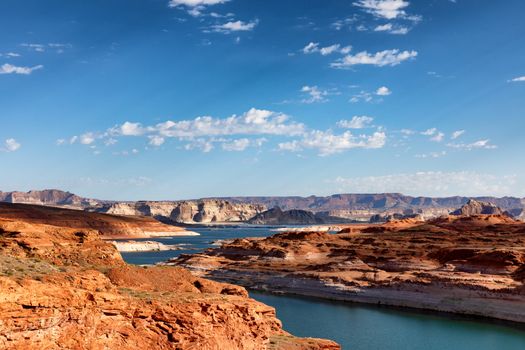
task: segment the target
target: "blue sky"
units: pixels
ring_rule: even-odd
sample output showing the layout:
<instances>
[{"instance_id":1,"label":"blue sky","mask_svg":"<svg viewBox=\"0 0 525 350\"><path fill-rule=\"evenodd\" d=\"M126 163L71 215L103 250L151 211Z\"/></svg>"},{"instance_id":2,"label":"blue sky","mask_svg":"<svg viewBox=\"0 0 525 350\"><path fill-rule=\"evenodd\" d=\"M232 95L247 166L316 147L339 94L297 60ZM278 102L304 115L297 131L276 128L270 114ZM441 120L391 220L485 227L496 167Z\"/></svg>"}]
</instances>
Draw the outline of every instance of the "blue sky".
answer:
<instances>
[{"instance_id":1,"label":"blue sky","mask_svg":"<svg viewBox=\"0 0 525 350\"><path fill-rule=\"evenodd\" d=\"M110 199L170 199L238 195L322 195L341 192L401 192L414 195L525 195L524 129L525 85L525 1L457 0L412 1L404 0L305 0L301 1L197 0L117 0L71 1L5 0L0 3L0 157L0 191L59 188L87 196Z\"/></svg>"}]
</instances>

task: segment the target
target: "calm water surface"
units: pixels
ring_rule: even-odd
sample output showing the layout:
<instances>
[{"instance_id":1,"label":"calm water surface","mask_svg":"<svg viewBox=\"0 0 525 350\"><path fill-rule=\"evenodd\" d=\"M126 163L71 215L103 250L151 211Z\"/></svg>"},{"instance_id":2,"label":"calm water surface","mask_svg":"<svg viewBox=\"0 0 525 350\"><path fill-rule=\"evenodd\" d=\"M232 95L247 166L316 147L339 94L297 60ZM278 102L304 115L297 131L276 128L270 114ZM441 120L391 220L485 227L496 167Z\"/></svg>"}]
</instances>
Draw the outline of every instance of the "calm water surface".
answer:
<instances>
[{"instance_id":1,"label":"calm water surface","mask_svg":"<svg viewBox=\"0 0 525 350\"><path fill-rule=\"evenodd\" d=\"M346 350L513 350L525 350L525 328L518 328L499 323L449 315L426 313L338 302L331 302L318 299L298 297L281 296L251 291L250 294L253 298L276 308L278 316L286 330L298 336L327 338L337 341ZM268 228L192 228L202 236L152 239L166 244L184 244L184 250L160 252L123 253L124 260L133 264L152 264L172 258L184 253L195 253L211 247L211 243L218 240L245 237L264 237L274 233Z\"/></svg>"}]
</instances>

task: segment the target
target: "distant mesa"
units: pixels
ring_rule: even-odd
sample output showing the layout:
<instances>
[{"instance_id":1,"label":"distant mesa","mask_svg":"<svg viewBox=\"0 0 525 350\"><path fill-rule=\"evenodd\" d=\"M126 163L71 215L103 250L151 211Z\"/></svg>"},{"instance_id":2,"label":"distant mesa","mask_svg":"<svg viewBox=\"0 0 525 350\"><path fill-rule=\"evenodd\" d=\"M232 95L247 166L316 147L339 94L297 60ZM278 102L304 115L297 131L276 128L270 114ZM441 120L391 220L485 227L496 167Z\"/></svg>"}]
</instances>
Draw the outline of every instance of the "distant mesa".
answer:
<instances>
[{"instance_id":1,"label":"distant mesa","mask_svg":"<svg viewBox=\"0 0 525 350\"><path fill-rule=\"evenodd\" d=\"M497 206L491 203L486 202L478 201L474 199L470 199L467 203L460 208L452 212L451 211L451 215L458 216L464 216L485 215L508 215L504 211Z\"/></svg>"},{"instance_id":2,"label":"distant mesa","mask_svg":"<svg viewBox=\"0 0 525 350\"><path fill-rule=\"evenodd\" d=\"M337 194L329 196L259 196L206 198L186 200L146 201L121 201L90 199L60 190L49 190L22 192L0 192L0 202L33 204L81 210L100 213L129 216L147 216L168 224L189 224L251 223L288 225L299 224L337 224L354 222L369 223L380 223L394 220L415 219L426 220L446 215L466 205L465 214L478 212L479 208L475 203L485 203L481 206L482 212L490 212L494 206L520 220L525 220L525 199L514 197L477 197L473 198L458 196L437 198L433 197L414 197L396 193L362 194Z\"/></svg>"}]
</instances>

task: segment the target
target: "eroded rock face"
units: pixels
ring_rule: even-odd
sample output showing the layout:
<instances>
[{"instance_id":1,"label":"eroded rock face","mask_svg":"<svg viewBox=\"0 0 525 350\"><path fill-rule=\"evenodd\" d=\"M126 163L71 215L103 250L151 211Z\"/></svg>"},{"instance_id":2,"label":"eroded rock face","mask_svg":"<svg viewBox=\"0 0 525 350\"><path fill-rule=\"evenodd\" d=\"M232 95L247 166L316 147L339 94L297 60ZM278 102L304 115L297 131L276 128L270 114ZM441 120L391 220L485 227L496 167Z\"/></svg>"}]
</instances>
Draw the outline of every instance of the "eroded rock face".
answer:
<instances>
[{"instance_id":1,"label":"eroded rock face","mask_svg":"<svg viewBox=\"0 0 525 350\"><path fill-rule=\"evenodd\" d=\"M157 236L176 236L191 235L195 233L187 231L183 228L164 224L152 218L146 217L127 217L95 213L90 213L76 210L21 204L16 204L0 203L0 219L19 221L30 224L48 224L59 227L70 228L82 230L97 230L103 238L117 238L136 237L141 238Z\"/></svg>"},{"instance_id":2,"label":"eroded rock face","mask_svg":"<svg viewBox=\"0 0 525 350\"><path fill-rule=\"evenodd\" d=\"M98 231L60 227L10 218L0 220L0 348L5 349L228 349L334 350L341 348L331 341L313 339L298 339L283 331L274 309L248 298L245 288L196 277L183 268L161 267L144 268L125 264L114 246L100 239Z\"/></svg>"},{"instance_id":3,"label":"eroded rock face","mask_svg":"<svg viewBox=\"0 0 525 350\"><path fill-rule=\"evenodd\" d=\"M182 256L169 263L192 269L201 275L258 289L369 303L376 303L486 316L525 323L525 224L503 215L479 215L475 216L450 216L423 222L416 219L406 219L379 225L351 225L338 234L315 232L293 232L281 233L265 239L238 239L200 254Z\"/></svg>"},{"instance_id":4,"label":"eroded rock face","mask_svg":"<svg viewBox=\"0 0 525 350\"><path fill-rule=\"evenodd\" d=\"M149 216L177 223L183 223L187 224L198 223L233 222L242 222L247 221L267 208L261 205L232 203L224 200L203 199L205 200L187 201L159 202L114 203L103 207L97 210L100 212L119 215L140 215Z\"/></svg>"},{"instance_id":5,"label":"eroded rock face","mask_svg":"<svg viewBox=\"0 0 525 350\"><path fill-rule=\"evenodd\" d=\"M278 206L267 211L261 213L252 218L248 222L251 224L279 225L300 225L321 224L325 222L313 213L308 211L300 210L291 210L283 211Z\"/></svg>"},{"instance_id":6,"label":"eroded rock face","mask_svg":"<svg viewBox=\"0 0 525 350\"><path fill-rule=\"evenodd\" d=\"M491 203L483 202L472 199L468 201L469 202L457 210L452 212L451 215L462 216L485 215L502 215L504 214L503 210L502 210L495 205Z\"/></svg>"}]
</instances>

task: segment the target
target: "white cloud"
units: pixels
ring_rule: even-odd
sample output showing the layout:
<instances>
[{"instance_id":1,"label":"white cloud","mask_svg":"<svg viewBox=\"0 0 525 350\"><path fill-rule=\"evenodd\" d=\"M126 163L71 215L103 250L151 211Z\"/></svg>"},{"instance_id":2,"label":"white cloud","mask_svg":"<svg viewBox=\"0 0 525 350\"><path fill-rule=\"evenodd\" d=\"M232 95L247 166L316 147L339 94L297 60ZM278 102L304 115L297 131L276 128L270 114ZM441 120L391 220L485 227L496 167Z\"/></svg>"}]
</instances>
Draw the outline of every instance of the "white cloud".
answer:
<instances>
[{"instance_id":1,"label":"white cloud","mask_svg":"<svg viewBox=\"0 0 525 350\"><path fill-rule=\"evenodd\" d=\"M363 8L367 12L372 14L377 17L382 18L389 19L393 19L406 16L405 8L409 6L409 2L402 0L359 0L359 1L352 3L356 6Z\"/></svg>"},{"instance_id":2,"label":"white cloud","mask_svg":"<svg viewBox=\"0 0 525 350\"><path fill-rule=\"evenodd\" d=\"M341 120L337 122L337 126L341 128L352 129L360 129L365 128L370 126L374 119L373 117L365 116L355 116L350 120Z\"/></svg>"},{"instance_id":3,"label":"white cloud","mask_svg":"<svg viewBox=\"0 0 525 350\"><path fill-rule=\"evenodd\" d=\"M444 139L445 135L445 134L437 130L439 129L436 128L431 128L421 132L420 133L420 134L426 136L430 136L430 140L436 142L440 142Z\"/></svg>"},{"instance_id":4,"label":"white cloud","mask_svg":"<svg viewBox=\"0 0 525 350\"><path fill-rule=\"evenodd\" d=\"M465 150L470 151L476 149L495 149L498 147L497 146L490 143L490 140L486 139L482 140L479 140L475 142L471 143L451 143L447 144L448 147Z\"/></svg>"},{"instance_id":5,"label":"white cloud","mask_svg":"<svg viewBox=\"0 0 525 350\"><path fill-rule=\"evenodd\" d=\"M217 25L212 26L213 31L223 33L228 33L240 31L250 31L254 29L257 25L258 24L258 20L254 20L249 22L244 22L239 20L237 21L231 21L223 24Z\"/></svg>"},{"instance_id":6,"label":"white cloud","mask_svg":"<svg viewBox=\"0 0 525 350\"><path fill-rule=\"evenodd\" d=\"M79 142L84 145L90 145L94 143L95 141L95 136L93 133L89 132L84 134L79 137Z\"/></svg>"},{"instance_id":7,"label":"white cloud","mask_svg":"<svg viewBox=\"0 0 525 350\"><path fill-rule=\"evenodd\" d=\"M430 140L435 142L439 142L443 141L445 134L441 132L437 132L434 136L430 138Z\"/></svg>"},{"instance_id":8,"label":"white cloud","mask_svg":"<svg viewBox=\"0 0 525 350\"><path fill-rule=\"evenodd\" d=\"M329 95L329 92L326 90L322 90L320 89L316 86L303 86L301 90L301 92L308 94L308 97L302 100L301 102L309 104L314 103L316 103L325 102L329 100L325 97Z\"/></svg>"},{"instance_id":9,"label":"white cloud","mask_svg":"<svg viewBox=\"0 0 525 350\"><path fill-rule=\"evenodd\" d=\"M398 49L394 49L390 50L385 50L371 54L366 51L360 52L354 55L348 55L330 64L334 68L348 68L357 65L372 65L381 67L386 66L395 66L406 60L415 58L418 54L416 51L401 51Z\"/></svg>"},{"instance_id":10,"label":"white cloud","mask_svg":"<svg viewBox=\"0 0 525 350\"><path fill-rule=\"evenodd\" d=\"M14 152L21 148L21 144L18 142L13 138L9 138L4 141L4 146L1 150L5 152Z\"/></svg>"},{"instance_id":11,"label":"white cloud","mask_svg":"<svg viewBox=\"0 0 525 350\"><path fill-rule=\"evenodd\" d=\"M20 57L21 55L17 53L9 52L5 54L5 56L14 58L15 57Z\"/></svg>"},{"instance_id":12,"label":"white cloud","mask_svg":"<svg viewBox=\"0 0 525 350\"><path fill-rule=\"evenodd\" d=\"M156 147L160 146L165 143L165 138L157 135L151 135L153 136L149 136L149 144Z\"/></svg>"},{"instance_id":13,"label":"white cloud","mask_svg":"<svg viewBox=\"0 0 525 350\"><path fill-rule=\"evenodd\" d=\"M426 130L422 132L421 131L421 135L430 136L434 135L435 133L436 135L437 129L435 128L431 128Z\"/></svg>"},{"instance_id":14,"label":"white cloud","mask_svg":"<svg viewBox=\"0 0 525 350\"><path fill-rule=\"evenodd\" d=\"M458 131L454 131L451 136L451 139L455 140L456 139L462 136L465 132L465 130L456 130Z\"/></svg>"},{"instance_id":15,"label":"white cloud","mask_svg":"<svg viewBox=\"0 0 525 350\"><path fill-rule=\"evenodd\" d=\"M120 126L120 134L126 136L138 136L144 134L145 130L142 128L140 123L136 123L126 122Z\"/></svg>"},{"instance_id":16,"label":"white cloud","mask_svg":"<svg viewBox=\"0 0 525 350\"><path fill-rule=\"evenodd\" d=\"M176 7L182 5L189 6L187 7L203 6L221 4L226 2L230 0L170 0L169 5L171 7Z\"/></svg>"},{"instance_id":17,"label":"white cloud","mask_svg":"<svg viewBox=\"0 0 525 350\"><path fill-rule=\"evenodd\" d=\"M363 90L358 93L353 95L350 99L350 102L355 103L362 101L366 102L370 102L374 99L373 98L372 94L366 91Z\"/></svg>"},{"instance_id":18,"label":"white cloud","mask_svg":"<svg viewBox=\"0 0 525 350\"><path fill-rule=\"evenodd\" d=\"M382 86L376 90L376 95L383 96L387 96L391 94L392 93L390 89L389 88L385 86Z\"/></svg>"},{"instance_id":19,"label":"white cloud","mask_svg":"<svg viewBox=\"0 0 525 350\"><path fill-rule=\"evenodd\" d=\"M319 53L324 56L331 55L329 54L336 53L347 54L351 51L352 47L350 45L342 47L342 44L335 44L328 46L324 47L320 47L320 44L316 42L311 42L305 46L301 51L305 54Z\"/></svg>"},{"instance_id":20,"label":"white cloud","mask_svg":"<svg viewBox=\"0 0 525 350\"><path fill-rule=\"evenodd\" d=\"M219 138L223 136L246 135L266 135L295 136L302 135L305 130L304 124L290 121L288 116L284 114L267 110L262 110L253 108L241 115L235 115L221 119L208 116L198 117L191 120L173 121L169 120L155 125L147 126L137 123L128 121L120 125L115 126L103 132L87 132L80 136L74 136L69 139L69 144L80 143L86 145L94 145L97 140L101 140L107 145L114 144L119 137L146 137L150 146L157 146L163 145L167 138L175 138L181 141L187 141L183 149L199 149L209 153L214 147L214 143L226 144L233 143L222 148L227 149L239 148L240 144L231 140ZM261 138L249 141L251 146L260 146L266 139Z\"/></svg>"},{"instance_id":21,"label":"white cloud","mask_svg":"<svg viewBox=\"0 0 525 350\"><path fill-rule=\"evenodd\" d=\"M228 2L230 0L170 0L168 6L172 8L178 7L182 6L187 8L188 12L191 16L198 17L202 15L202 11L208 6L214 5L221 4Z\"/></svg>"},{"instance_id":22,"label":"white cloud","mask_svg":"<svg viewBox=\"0 0 525 350\"><path fill-rule=\"evenodd\" d=\"M17 74L28 75L32 73L33 71L38 70L43 68L43 65L39 65L32 67L23 67L15 66L7 63L0 66L0 74Z\"/></svg>"},{"instance_id":23,"label":"white cloud","mask_svg":"<svg viewBox=\"0 0 525 350\"><path fill-rule=\"evenodd\" d=\"M310 42L309 44L308 44L302 49L303 53L308 54L316 52L320 51L319 50L319 43Z\"/></svg>"},{"instance_id":24,"label":"white cloud","mask_svg":"<svg viewBox=\"0 0 525 350\"><path fill-rule=\"evenodd\" d=\"M516 182L516 177L512 175L508 176L498 176L468 171L461 171L457 172L418 172L410 174L395 174L391 175L348 178L339 177L332 181L338 187L338 191L343 192L366 193L384 193L388 192L401 193L408 195L423 196L452 196L457 195L472 196L489 195L496 196L515 195L513 188Z\"/></svg>"},{"instance_id":25,"label":"white cloud","mask_svg":"<svg viewBox=\"0 0 525 350\"><path fill-rule=\"evenodd\" d=\"M439 158L444 156L448 153L446 151L443 151L439 152L432 152L424 154L416 154L415 157L418 158L426 159L427 158Z\"/></svg>"},{"instance_id":26,"label":"white cloud","mask_svg":"<svg viewBox=\"0 0 525 350\"><path fill-rule=\"evenodd\" d=\"M331 54L338 51L340 47L340 45L339 44L335 44L330 46L321 48L320 51L321 55L323 55L323 56Z\"/></svg>"},{"instance_id":27,"label":"white cloud","mask_svg":"<svg viewBox=\"0 0 525 350\"><path fill-rule=\"evenodd\" d=\"M349 130L339 135L335 135L330 131L314 130L304 134L302 139L289 142L281 143L278 146L280 150L287 151L299 151L305 149L313 149L317 150L320 156L326 156L342 152L351 149L359 148L366 149L375 149L382 148L386 142L386 134L383 132L375 132L371 135L353 135Z\"/></svg>"},{"instance_id":28,"label":"white cloud","mask_svg":"<svg viewBox=\"0 0 525 350\"><path fill-rule=\"evenodd\" d=\"M248 147L249 147L251 143L249 139L245 138L241 139L239 139L228 142L222 144L222 148L227 151L243 151Z\"/></svg>"},{"instance_id":29,"label":"white cloud","mask_svg":"<svg viewBox=\"0 0 525 350\"><path fill-rule=\"evenodd\" d=\"M525 82L525 76L519 76L521 77L512 78L514 79L509 80L509 82Z\"/></svg>"},{"instance_id":30,"label":"white cloud","mask_svg":"<svg viewBox=\"0 0 525 350\"><path fill-rule=\"evenodd\" d=\"M383 25L379 25L374 28L374 31L379 32L387 32L391 34L395 34L402 35L406 34L409 32L409 28L404 26L393 25L392 23L388 23Z\"/></svg>"}]
</instances>

